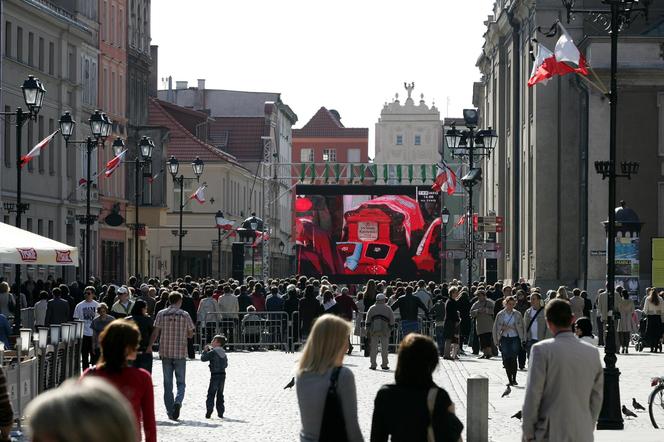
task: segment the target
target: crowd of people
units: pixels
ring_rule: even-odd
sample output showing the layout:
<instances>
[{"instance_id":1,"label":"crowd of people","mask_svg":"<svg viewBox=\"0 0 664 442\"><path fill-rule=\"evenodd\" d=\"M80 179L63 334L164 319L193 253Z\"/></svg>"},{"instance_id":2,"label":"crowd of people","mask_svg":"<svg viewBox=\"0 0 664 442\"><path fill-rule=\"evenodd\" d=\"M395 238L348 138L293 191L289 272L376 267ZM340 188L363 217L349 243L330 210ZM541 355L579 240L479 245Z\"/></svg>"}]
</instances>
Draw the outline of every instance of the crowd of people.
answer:
<instances>
[{"instance_id":1,"label":"crowd of people","mask_svg":"<svg viewBox=\"0 0 664 442\"><path fill-rule=\"evenodd\" d=\"M195 358L194 335L201 332L207 339L201 349L201 360L209 363L211 376L206 403L206 419L216 410L219 417L224 417L225 368L238 329L251 335L250 328L260 312L285 313L292 323L296 339L304 343L298 364L296 382L302 422L301 440L363 440L358 423L353 372L343 366L344 356L353 352L352 341L360 341L360 350L369 360L368 369L377 370L379 350L382 370L389 369L389 352L398 348L395 384L382 387L376 398L370 440L457 440L463 428L456 416L448 394L434 384L432 375L441 358L453 361L471 353L485 360L501 355L508 385L518 385L517 373L536 364L533 348L541 353L555 340L562 331L573 331L578 341L595 345L604 345L604 327L609 311L606 291L600 291L593 304L584 290L561 288L544 292L523 282L512 284L476 282L469 288L455 280L443 284L421 281L369 281L364 285L337 285L324 278L297 277L259 281L196 279L187 276L176 280L138 279L132 276L125 285L105 284L93 279L86 284L49 281L23 284L19 301L22 307L34 307L34 327L63 323L75 319L84 320L82 363L85 389L81 393L69 392L64 396L80 402L88 390L100 389L98 382L87 382L88 378L102 378L118 389L131 413L136 440L157 441L152 380L153 349L158 349L164 380L164 405L170 419L178 420L185 396L187 359ZM633 332L642 331L642 340L654 351L661 351L664 298L651 288L643 304L637 304L619 287L614 306L618 335L617 344L623 353L628 353ZM11 320L17 301L7 282L0 282L0 340L9 346L9 330L3 331L2 322ZM54 413L59 404L38 400L31 407L37 423L42 414ZM570 312L556 313L556 300L560 300ZM539 397L526 400L541 401L547 386L539 385ZM235 327L219 328L219 319L231 322ZM538 420L530 416L530 431L534 432ZM593 310L596 314L595 328L590 318ZM71 383L57 390L72 390ZM55 431L50 440L59 440Z\"/></svg>"}]
</instances>

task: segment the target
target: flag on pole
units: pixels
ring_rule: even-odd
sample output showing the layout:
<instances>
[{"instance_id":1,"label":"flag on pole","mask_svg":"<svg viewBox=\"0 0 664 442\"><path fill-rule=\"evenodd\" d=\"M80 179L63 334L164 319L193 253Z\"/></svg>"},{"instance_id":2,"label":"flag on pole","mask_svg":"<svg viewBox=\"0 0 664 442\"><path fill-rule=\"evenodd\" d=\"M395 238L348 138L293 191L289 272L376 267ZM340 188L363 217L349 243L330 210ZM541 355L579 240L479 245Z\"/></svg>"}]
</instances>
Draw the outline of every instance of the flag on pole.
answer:
<instances>
[{"instance_id":1,"label":"flag on pole","mask_svg":"<svg viewBox=\"0 0 664 442\"><path fill-rule=\"evenodd\" d=\"M126 149L119 154L113 158L108 162L107 162L104 173L108 179L121 164L124 157L127 151Z\"/></svg>"},{"instance_id":2,"label":"flag on pole","mask_svg":"<svg viewBox=\"0 0 664 442\"><path fill-rule=\"evenodd\" d=\"M189 197L189 200L194 199L200 203L201 204L205 203L206 199L205 198L205 190L208 184L204 183Z\"/></svg>"},{"instance_id":3,"label":"flag on pole","mask_svg":"<svg viewBox=\"0 0 664 442\"><path fill-rule=\"evenodd\" d=\"M531 87L540 82L544 84L548 83L549 79L558 74L559 67L556 59L554 53L539 43L537 46L537 54L530 77L527 84Z\"/></svg>"},{"instance_id":4,"label":"flag on pole","mask_svg":"<svg viewBox=\"0 0 664 442\"><path fill-rule=\"evenodd\" d=\"M265 241L269 240L269 236L268 232L266 232L256 231L256 234L255 239L251 247L255 247L265 240Z\"/></svg>"},{"instance_id":5,"label":"flag on pole","mask_svg":"<svg viewBox=\"0 0 664 442\"><path fill-rule=\"evenodd\" d=\"M45 149L49 144L52 139L59 131L59 129L54 132L42 140L36 145L25 155L21 157L19 165L21 169L34 158L40 155L41 151Z\"/></svg>"},{"instance_id":6,"label":"flag on pole","mask_svg":"<svg viewBox=\"0 0 664 442\"><path fill-rule=\"evenodd\" d=\"M147 178L147 180L151 185L155 180L163 171L163 169L161 169L161 170Z\"/></svg>"},{"instance_id":7,"label":"flag on pole","mask_svg":"<svg viewBox=\"0 0 664 442\"><path fill-rule=\"evenodd\" d=\"M560 32L560 36L554 49L556 61L561 64L564 64L571 69L567 72L561 72L560 75L564 75L567 73L574 72L588 76L588 67L586 59L575 44L572 38L562 24L559 22L558 24Z\"/></svg>"},{"instance_id":8,"label":"flag on pole","mask_svg":"<svg viewBox=\"0 0 664 442\"><path fill-rule=\"evenodd\" d=\"M455 227L458 227L464 224L465 223L465 219L466 215L464 213L459 219L455 225Z\"/></svg>"},{"instance_id":9,"label":"flag on pole","mask_svg":"<svg viewBox=\"0 0 664 442\"><path fill-rule=\"evenodd\" d=\"M452 195L455 191L456 187L457 177L453 170L443 161L442 163L438 164L438 174L436 177L432 186L432 190L437 192L442 191L446 192L448 195Z\"/></svg>"},{"instance_id":10,"label":"flag on pole","mask_svg":"<svg viewBox=\"0 0 664 442\"><path fill-rule=\"evenodd\" d=\"M228 231L232 230L233 225L234 227L235 221L229 220L222 217L220 220L217 220L217 227L223 230Z\"/></svg>"}]
</instances>

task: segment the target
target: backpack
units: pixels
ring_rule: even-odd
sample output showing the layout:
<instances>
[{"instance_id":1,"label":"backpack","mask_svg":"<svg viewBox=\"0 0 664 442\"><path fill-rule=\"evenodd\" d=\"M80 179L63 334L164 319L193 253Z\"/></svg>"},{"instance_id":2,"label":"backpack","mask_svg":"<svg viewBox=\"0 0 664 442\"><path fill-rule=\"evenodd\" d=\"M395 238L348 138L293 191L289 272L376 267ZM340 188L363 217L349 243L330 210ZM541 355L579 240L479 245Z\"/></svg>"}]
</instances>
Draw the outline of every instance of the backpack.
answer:
<instances>
[{"instance_id":1,"label":"backpack","mask_svg":"<svg viewBox=\"0 0 664 442\"><path fill-rule=\"evenodd\" d=\"M371 324L370 322L369 327L369 333L372 335L380 335L389 334L391 330L390 331L389 319L381 315L377 315L372 318Z\"/></svg>"},{"instance_id":2,"label":"backpack","mask_svg":"<svg viewBox=\"0 0 664 442\"><path fill-rule=\"evenodd\" d=\"M341 367L335 367L332 372L325 402L321 426L319 433L319 442L347 442L348 440L341 402L340 398L337 392L337 383Z\"/></svg>"}]
</instances>

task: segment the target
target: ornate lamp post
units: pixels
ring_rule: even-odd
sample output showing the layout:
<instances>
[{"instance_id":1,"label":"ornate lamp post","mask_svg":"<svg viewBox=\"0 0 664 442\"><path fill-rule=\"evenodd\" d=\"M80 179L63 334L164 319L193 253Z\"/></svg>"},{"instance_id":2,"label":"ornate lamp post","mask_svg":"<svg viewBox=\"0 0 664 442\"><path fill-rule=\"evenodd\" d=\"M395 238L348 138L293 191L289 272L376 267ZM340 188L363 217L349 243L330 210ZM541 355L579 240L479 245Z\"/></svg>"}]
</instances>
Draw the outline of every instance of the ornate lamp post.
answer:
<instances>
[{"instance_id":1,"label":"ornate lamp post","mask_svg":"<svg viewBox=\"0 0 664 442\"><path fill-rule=\"evenodd\" d=\"M112 122L106 115L97 109L88 120L92 136L88 136L86 140L69 140L73 134L76 124L69 112L65 112L61 117L59 121L60 131L65 141L66 148L71 144L80 145L84 146L86 150L86 212L85 216L78 216L78 220L86 226L85 233L85 252L83 276L84 281L88 281L90 271L91 239L90 229L92 224L96 223L97 215L90 215L90 201L92 180L91 173L91 157L94 150L100 143L103 148L106 138L110 135L112 128Z\"/></svg>"},{"instance_id":2,"label":"ornate lamp post","mask_svg":"<svg viewBox=\"0 0 664 442\"><path fill-rule=\"evenodd\" d=\"M179 161L172 155L167 162L167 167L173 178L174 184L178 184L180 189L179 216L179 229L173 232L178 238L178 256L177 261L178 265L176 274L174 271L174 277L178 276L182 271L182 238L188 233L182 229L183 225L184 191L184 175L177 176L179 169ZM193 171L198 182L203 172L204 167L204 163L198 156L191 164Z\"/></svg>"},{"instance_id":3,"label":"ornate lamp post","mask_svg":"<svg viewBox=\"0 0 664 442\"><path fill-rule=\"evenodd\" d=\"M463 109L463 115L467 130L457 130L455 124L446 132L445 137L448 147L451 151L452 156L468 160L469 172L461 178L461 182L468 192L468 203L466 213L467 237L467 248L466 253L468 265L467 283L470 289L472 283L473 262L475 255L474 233L472 220L473 214L473 187L482 181L482 169L475 166L475 160L485 156L490 156L498 141L498 137L495 131L490 127L484 130L477 130L480 115L476 109Z\"/></svg>"},{"instance_id":4,"label":"ornate lamp post","mask_svg":"<svg viewBox=\"0 0 664 442\"><path fill-rule=\"evenodd\" d=\"M610 107L609 136L609 160L595 162L595 170L604 179L608 178L608 203L607 242L607 277L608 311L605 352L604 385L604 398L597 426L598 429L624 429L623 419L621 414L619 380L620 373L616 365L615 324L613 317L615 282L615 239L616 233L615 218L616 178L623 177L629 178L638 171L638 163L624 161L621 165L621 174L616 173L617 115L618 90L617 85L617 67L618 39L620 31L626 28L640 15L644 15L647 21L651 0L601 0L609 9L575 9L576 0L561 0L567 11L567 21L570 22L574 13L589 14L596 17L608 17L610 21L609 30L611 42L610 90L607 95Z\"/></svg>"},{"instance_id":5,"label":"ornate lamp post","mask_svg":"<svg viewBox=\"0 0 664 442\"><path fill-rule=\"evenodd\" d=\"M16 196L16 203L3 203L4 210L10 213L16 212L16 227L21 228L22 214L29 209L29 204L22 203L21 180L22 163L21 159L22 155L22 127L29 119L36 120L39 112L43 104L43 101L46 91L39 79L30 74L21 87L24 101L28 109L26 114L20 106L13 112L0 112L2 116L15 118L16 140L16 171L17 175ZM20 300L21 288L21 268L19 263L15 267L15 280L17 301L15 304L14 333L18 334L21 327L21 304Z\"/></svg>"},{"instance_id":6,"label":"ornate lamp post","mask_svg":"<svg viewBox=\"0 0 664 442\"><path fill-rule=\"evenodd\" d=\"M145 176L144 169L151 165L152 153L155 146L153 140L147 136L143 136L139 142L134 162L135 170L135 223L128 226L133 229L134 235L134 276L138 277L139 273L139 232L144 225L139 223L140 190L142 186L142 180ZM117 157L125 148L125 145L121 138L117 138L113 144L114 153Z\"/></svg>"},{"instance_id":7,"label":"ornate lamp post","mask_svg":"<svg viewBox=\"0 0 664 442\"><path fill-rule=\"evenodd\" d=\"M440 279L441 285L444 281L446 276L445 261L444 257L446 236L446 227L449 221L450 213L446 206L443 206L441 212L441 221L440 244L440 260ZM442 191L441 196L442 198Z\"/></svg>"}]
</instances>

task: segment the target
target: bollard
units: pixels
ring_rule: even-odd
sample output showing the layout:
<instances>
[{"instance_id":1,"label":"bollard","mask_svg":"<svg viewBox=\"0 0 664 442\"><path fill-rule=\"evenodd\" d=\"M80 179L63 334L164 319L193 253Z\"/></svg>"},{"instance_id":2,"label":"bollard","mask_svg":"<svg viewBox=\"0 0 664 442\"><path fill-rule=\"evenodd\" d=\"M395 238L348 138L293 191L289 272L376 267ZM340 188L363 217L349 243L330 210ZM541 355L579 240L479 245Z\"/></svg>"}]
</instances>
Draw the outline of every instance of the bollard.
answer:
<instances>
[{"instance_id":1,"label":"bollard","mask_svg":"<svg viewBox=\"0 0 664 442\"><path fill-rule=\"evenodd\" d=\"M466 440L476 442L488 442L488 378L484 377L467 378L467 411Z\"/></svg>"}]
</instances>

